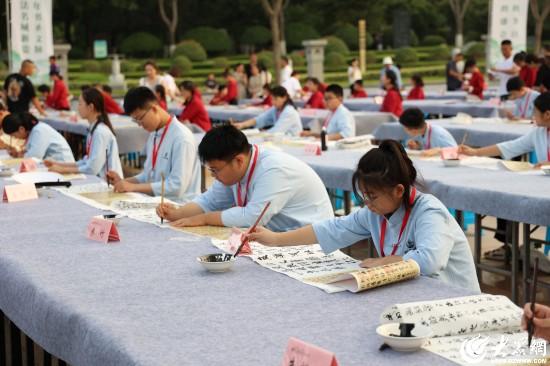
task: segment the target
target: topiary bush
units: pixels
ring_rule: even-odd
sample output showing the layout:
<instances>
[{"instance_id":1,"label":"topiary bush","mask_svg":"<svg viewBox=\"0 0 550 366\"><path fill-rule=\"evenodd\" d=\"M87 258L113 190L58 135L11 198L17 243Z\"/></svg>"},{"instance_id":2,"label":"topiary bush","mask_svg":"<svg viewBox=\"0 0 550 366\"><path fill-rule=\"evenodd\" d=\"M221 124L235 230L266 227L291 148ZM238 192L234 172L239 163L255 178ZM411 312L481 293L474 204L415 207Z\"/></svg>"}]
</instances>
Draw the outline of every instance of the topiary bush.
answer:
<instances>
[{"instance_id":1,"label":"topiary bush","mask_svg":"<svg viewBox=\"0 0 550 366\"><path fill-rule=\"evenodd\" d=\"M273 52L271 51L264 50L257 54L258 62L263 65L267 68L269 69L273 69L274 67L273 56Z\"/></svg>"},{"instance_id":2,"label":"topiary bush","mask_svg":"<svg viewBox=\"0 0 550 366\"><path fill-rule=\"evenodd\" d=\"M473 42L468 44L464 47L463 54L468 58L475 58L476 60L483 59L485 58L486 54L486 47L484 42Z\"/></svg>"},{"instance_id":3,"label":"topiary bush","mask_svg":"<svg viewBox=\"0 0 550 366\"><path fill-rule=\"evenodd\" d=\"M83 61L82 62L82 71L87 72L99 72L101 68L101 65L99 61L95 60L85 60Z\"/></svg>"},{"instance_id":4,"label":"topiary bush","mask_svg":"<svg viewBox=\"0 0 550 366\"><path fill-rule=\"evenodd\" d=\"M100 65L100 71L103 73L110 74L112 71L112 62L110 59L107 59L99 61Z\"/></svg>"},{"instance_id":5,"label":"topiary bush","mask_svg":"<svg viewBox=\"0 0 550 366\"><path fill-rule=\"evenodd\" d=\"M191 61L190 61L188 57L184 56L177 56L172 60L171 67L173 68L178 72L181 74L184 74L192 70L193 66Z\"/></svg>"},{"instance_id":6,"label":"topiary bush","mask_svg":"<svg viewBox=\"0 0 550 366\"><path fill-rule=\"evenodd\" d=\"M333 53L339 53L344 55L349 53L349 50L347 46L344 41L339 38L335 36L330 36L325 38L327 40L327 44L325 48L325 52L326 54Z\"/></svg>"},{"instance_id":7,"label":"topiary bush","mask_svg":"<svg viewBox=\"0 0 550 366\"><path fill-rule=\"evenodd\" d=\"M302 23L293 22L295 23L289 23L286 27L285 33L287 45L288 49L302 49L303 47L302 42L305 40L314 39L318 39L320 36L318 32L312 26Z\"/></svg>"},{"instance_id":8,"label":"topiary bush","mask_svg":"<svg viewBox=\"0 0 550 366\"><path fill-rule=\"evenodd\" d=\"M346 60L345 56L339 53L335 52L331 52L331 53L326 54L324 62L325 66L330 69L338 69L345 68L346 66Z\"/></svg>"},{"instance_id":9,"label":"topiary bush","mask_svg":"<svg viewBox=\"0 0 550 366\"><path fill-rule=\"evenodd\" d=\"M375 64L377 62L377 58L375 53L372 51L367 51L366 58L367 65L368 64Z\"/></svg>"},{"instance_id":10,"label":"topiary bush","mask_svg":"<svg viewBox=\"0 0 550 366\"><path fill-rule=\"evenodd\" d=\"M241 36L240 41L241 44L246 45L257 47L262 47L267 45L271 43L272 39L272 35L270 30L266 27L258 25L246 28Z\"/></svg>"},{"instance_id":11,"label":"topiary bush","mask_svg":"<svg viewBox=\"0 0 550 366\"><path fill-rule=\"evenodd\" d=\"M405 48L400 48L396 50L395 57L395 63L403 65L416 63L418 60L418 56L416 52L413 48L409 47L403 47Z\"/></svg>"},{"instance_id":12,"label":"topiary bush","mask_svg":"<svg viewBox=\"0 0 550 366\"><path fill-rule=\"evenodd\" d=\"M225 29L217 29L210 27L205 26L199 27L190 30L185 33L183 38L187 40L194 40L201 44L208 54L221 54L229 52L232 47L232 40Z\"/></svg>"},{"instance_id":13,"label":"topiary bush","mask_svg":"<svg viewBox=\"0 0 550 366\"><path fill-rule=\"evenodd\" d=\"M177 44L173 56L184 56L188 57L191 61L195 61L200 62L207 60L207 54L205 50L201 44L194 40L185 40Z\"/></svg>"},{"instance_id":14,"label":"topiary bush","mask_svg":"<svg viewBox=\"0 0 550 366\"><path fill-rule=\"evenodd\" d=\"M445 44L447 43L444 37L437 35L426 35L428 36L424 37L421 43L424 46L434 46L438 45Z\"/></svg>"},{"instance_id":15,"label":"topiary bush","mask_svg":"<svg viewBox=\"0 0 550 366\"><path fill-rule=\"evenodd\" d=\"M120 45L120 49L124 54L132 56L142 57L146 57L155 56L161 54L163 49L163 42L157 37L147 32L138 32L130 35L123 40Z\"/></svg>"},{"instance_id":16,"label":"topiary bush","mask_svg":"<svg viewBox=\"0 0 550 366\"><path fill-rule=\"evenodd\" d=\"M429 52L429 56L430 60L437 60L442 61L450 59L451 55L451 53L450 48L446 45L441 44Z\"/></svg>"},{"instance_id":17,"label":"topiary bush","mask_svg":"<svg viewBox=\"0 0 550 366\"><path fill-rule=\"evenodd\" d=\"M333 33L337 37L344 41L348 48L352 50L358 50L358 29L354 25L347 23L343 23L345 24L337 25ZM369 46L369 37L367 34L367 46ZM372 44L372 36L370 40Z\"/></svg>"},{"instance_id":18,"label":"topiary bush","mask_svg":"<svg viewBox=\"0 0 550 366\"><path fill-rule=\"evenodd\" d=\"M293 66L297 67L298 66L302 66L306 65L306 59L302 51L294 51L288 56L291 58L293 65Z\"/></svg>"},{"instance_id":19,"label":"topiary bush","mask_svg":"<svg viewBox=\"0 0 550 366\"><path fill-rule=\"evenodd\" d=\"M224 69L230 66L230 64L229 60L225 57L217 57L212 60L213 66L215 68L219 68Z\"/></svg>"}]
</instances>

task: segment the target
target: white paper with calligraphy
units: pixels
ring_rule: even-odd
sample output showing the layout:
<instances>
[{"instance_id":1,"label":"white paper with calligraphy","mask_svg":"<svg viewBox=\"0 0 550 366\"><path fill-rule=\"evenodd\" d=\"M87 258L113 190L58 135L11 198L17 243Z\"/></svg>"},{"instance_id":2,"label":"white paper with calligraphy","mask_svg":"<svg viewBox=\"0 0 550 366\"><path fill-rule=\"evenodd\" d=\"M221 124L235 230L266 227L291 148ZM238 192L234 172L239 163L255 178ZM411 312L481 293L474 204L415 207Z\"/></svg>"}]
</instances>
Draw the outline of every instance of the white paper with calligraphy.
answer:
<instances>
[{"instance_id":1,"label":"white paper with calligraphy","mask_svg":"<svg viewBox=\"0 0 550 366\"><path fill-rule=\"evenodd\" d=\"M309 282L308 278L330 275L346 272L352 272L358 270L360 261L354 259L346 255L339 251L326 255L318 244L305 246L279 247L270 247L262 245L256 242L251 242L250 247L253 254L246 255L254 261L262 266L274 271L281 273L305 283L322 289L329 293L345 291L344 288L320 282ZM212 240L212 243L218 248L228 253L232 253L229 242L220 240Z\"/></svg>"},{"instance_id":2,"label":"white paper with calligraphy","mask_svg":"<svg viewBox=\"0 0 550 366\"><path fill-rule=\"evenodd\" d=\"M381 323L396 322L418 323L428 326L433 330L434 336L423 348L461 365L466 365L474 363L483 364L500 360L504 363L511 359L544 357L545 354L536 353L543 343L545 352L546 343L538 339L534 339L530 349L527 345L527 333L520 329L522 310L505 297L484 294L479 295L432 301L397 304L386 309L381 316Z\"/></svg>"},{"instance_id":3,"label":"white paper with calligraphy","mask_svg":"<svg viewBox=\"0 0 550 366\"><path fill-rule=\"evenodd\" d=\"M10 63L12 73L19 70L21 62L25 59L31 59L36 64L37 68L36 72L32 80L35 84L49 83L49 56L54 54L53 42L52 13L52 0L10 0L9 12L11 25L10 30Z\"/></svg>"}]
</instances>

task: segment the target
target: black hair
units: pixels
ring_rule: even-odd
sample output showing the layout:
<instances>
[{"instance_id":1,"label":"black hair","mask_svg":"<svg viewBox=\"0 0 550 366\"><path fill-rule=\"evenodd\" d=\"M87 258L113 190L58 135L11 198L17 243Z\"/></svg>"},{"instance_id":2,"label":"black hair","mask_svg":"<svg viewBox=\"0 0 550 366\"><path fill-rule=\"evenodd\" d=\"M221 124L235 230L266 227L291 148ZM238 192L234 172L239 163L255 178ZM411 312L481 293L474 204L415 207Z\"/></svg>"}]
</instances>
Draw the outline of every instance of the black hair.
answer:
<instances>
[{"instance_id":1,"label":"black hair","mask_svg":"<svg viewBox=\"0 0 550 366\"><path fill-rule=\"evenodd\" d=\"M296 70L293 70L291 73L291 77L293 77L299 74Z\"/></svg>"},{"instance_id":2,"label":"black hair","mask_svg":"<svg viewBox=\"0 0 550 366\"><path fill-rule=\"evenodd\" d=\"M289 63L289 58L286 56L281 56L281 60L285 61L285 62Z\"/></svg>"},{"instance_id":3,"label":"black hair","mask_svg":"<svg viewBox=\"0 0 550 366\"><path fill-rule=\"evenodd\" d=\"M392 188L399 184L404 185L403 203L407 209L411 207L409 200L410 193L417 180L417 172L411 160L407 155L402 145L398 142L394 140L385 140L380 143L378 148L371 149L361 158L353 175L352 181L354 193L358 197L365 196L360 192L361 188L366 189L385 189Z\"/></svg>"},{"instance_id":4,"label":"black hair","mask_svg":"<svg viewBox=\"0 0 550 366\"><path fill-rule=\"evenodd\" d=\"M327 93L329 92L333 94L337 97L342 98L343 96L343 89L340 85L336 84L331 84L325 89L325 93Z\"/></svg>"},{"instance_id":5,"label":"black hair","mask_svg":"<svg viewBox=\"0 0 550 366\"><path fill-rule=\"evenodd\" d=\"M357 79L359 80L355 80L352 85L356 85L363 86L363 80L361 79Z\"/></svg>"},{"instance_id":6,"label":"black hair","mask_svg":"<svg viewBox=\"0 0 550 366\"><path fill-rule=\"evenodd\" d=\"M99 117L97 122L92 129L90 133L92 136L99 123L103 123L110 129L113 134L115 134L114 129L111 123L108 115L105 110L104 98L101 92L94 88L89 88L82 92L81 96L86 104L93 104L95 111L99 113Z\"/></svg>"},{"instance_id":7,"label":"black hair","mask_svg":"<svg viewBox=\"0 0 550 366\"><path fill-rule=\"evenodd\" d=\"M138 109L145 109L151 104L158 104L158 100L152 90L147 87L142 86L130 89L126 94L124 98L124 109L126 114L128 115L132 113Z\"/></svg>"},{"instance_id":8,"label":"black hair","mask_svg":"<svg viewBox=\"0 0 550 366\"><path fill-rule=\"evenodd\" d=\"M88 84L85 84L81 85L80 89L81 91L82 92L90 88L91 86Z\"/></svg>"},{"instance_id":9,"label":"black hair","mask_svg":"<svg viewBox=\"0 0 550 366\"><path fill-rule=\"evenodd\" d=\"M166 92L164 86L160 84L157 84L155 87L155 92L159 94L161 100L165 100L166 98Z\"/></svg>"},{"instance_id":10,"label":"black hair","mask_svg":"<svg viewBox=\"0 0 550 366\"><path fill-rule=\"evenodd\" d=\"M542 113L546 113L544 112L550 111L550 92L546 92L541 94L534 100L534 106Z\"/></svg>"},{"instance_id":11,"label":"black hair","mask_svg":"<svg viewBox=\"0 0 550 366\"><path fill-rule=\"evenodd\" d=\"M226 78L226 77L231 76L231 72L229 68L226 68L222 74L222 76Z\"/></svg>"},{"instance_id":12,"label":"black hair","mask_svg":"<svg viewBox=\"0 0 550 366\"><path fill-rule=\"evenodd\" d=\"M465 63L464 69L466 70L474 66L476 66L477 62L476 62L475 58L469 58Z\"/></svg>"},{"instance_id":13,"label":"black hair","mask_svg":"<svg viewBox=\"0 0 550 366\"><path fill-rule=\"evenodd\" d=\"M225 84L219 84L218 87L218 92L220 92L227 88L227 85Z\"/></svg>"},{"instance_id":14,"label":"black hair","mask_svg":"<svg viewBox=\"0 0 550 366\"><path fill-rule=\"evenodd\" d=\"M321 84L320 80L318 78L314 77L309 77L305 80L311 82L317 86L320 86Z\"/></svg>"},{"instance_id":15,"label":"black hair","mask_svg":"<svg viewBox=\"0 0 550 366\"><path fill-rule=\"evenodd\" d=\"M426 123L424 117L424 113L418 108L409 108L404 111L400 117L399 121L402 125L406 127L415 129L422 128Z\"/></svg>"},{"instance_id":16,"label":"black hair","mask_svg":"<svg viewBox=\"0 0 550 366\"><path fill-rule=\"evenodd\" d=\"M103 91L109 94L112 94L112 90L111 86L107 84L103 84L101 87Z\"/></svg>"},{"instance_id":17,"label":"black hair","mask_svg":"<svg viewBox=\"0 0 550 366\"><path fill-rule=\"evenodd\" d=\"M22 112L18 113L14 113L7 115L4 119L2 123L2 128L5 134L12 134L18 131L19 128L22 127L28 132L32 130L36 125L39 121L35 116L28 112Z\"/></svg>"},{"instance_id":18,"label":"black hair","mask_svg":"<svg viewBox=\"0 0 550 366\"><path fill-rule=\"evenodd\" d=\"M350 65L351 66L354 61L358 61L357 60L356 58L352 58L348 63L348 65Z\"/></svg>"},{"instance_id":19,"label":"black hair","mask_svg":"<svg viewBox=\"0 0 550 366\"><path fill-rule=\"evenodd\" d=\"M51 70L49 73L50 78L52 76L56 76L60 78L62 80L63 78L59 71L55 70Z\"/></svg>"},{"instance_id":20,"label":"black hair","mask_svg":"<svg viewBox=\"0 0 550 366\"><path fill-rule=\"evenodd\" d=\"M525 85L524 81L519 77L512 77L507 81L506 88L508 92L515 91L520 91Z\"/></svg>"},{"instance_id":21,"label":"black hair","mask_svg":"<svg viewBox=\"0 0 550 366\"><path fill-rule=\"evenodd\" d=\"M423 87L424 87L424 84L422 76L418 74L413 74L411 78L414 82L416 86Z\"/></svg>"},{"instance_id":22,"label":"black hair","mask_svg":"<svg viewBox=\"0 0 550 366\"><path fill-rule=\"evenodd\" d=\"M506 39L501 42L501 46L506 45L510 45L511 47L512 43L511 40L507 39Z\"/></svg>"},{"instance_id":23,"label":"black hair","mask_svg":"<svg viewBox=\"0 0 550 366\"><path fill-rule=\"evenodd\" d=\"M527 64L536 63L538 63L538 59L534 54L530 53L525 56L525 60Z\"/></svg>"},{"instance_id":24,"label":"black hair","mask_svg":"<svg viewBox=\"0 0 550 366\"><path fill-rule=\"evenodd\" d=\"M271 87L269 83L267 83L263 85L263 90L266 90L270 92L271 94Z\"/></svg>"},{"instance_id":25,"label":"black hair","mask_svg":"<svg viewBox=\"0 0 550 366\"><path fill-rule=\"evenodd\" d=\"M526 60L526 53L522 51L523 52L516 53L513 57L513 61L514 63L521 62L525 62Z\"/></svg>"},{"instance_id":26,"label":"black hair","mask_svg":"<svg viewBox=\"0 0 550 366\"><path fill-rule=\"evenodd\" d=\"M270 90L273 97L286 97L286 99L285 103L282 107L281 110L285 108L288 105L290 105L296 109L296 107L293 102L289 94L288 93L287 89L281 86L276 86Z\"/></svg>"},{"instance_id":27,"label":"black hair","mask_svg":"<svg viewBox=\"0 0 550 366\"><path fill-rule=\"evenodd\" d=\"M199 145L198 151L201 162L203 163L215 160L220 160L228 162L240 153L250 153L251 147L245 134L235 127L227 123L223 124L213 128L205 135Z\"/></svg>"},{"instance_id":28,"label":"black hair","mask_svg":"<svg viewBox=\"0 0 550 366\"><path fill-rule=\"evenodd\" d=\"M57 60L57 57L54 55L50 56L49 55L49 60Z\"/></svg>"},{"instance_id":29,"label":"black hair","mask_svg":"<svg viewBox=\"0 0 550 366\"><path fill-rule=\"evenodd\" d=\"M395 72L391 70L387 69L386 71L385 69L385 75L390 81L392 85L394 90L397 91L401 99L402 99L402 97L398 87L397 80L397 76Z\"/></svg>"},{"instance_id":30,"label":"black hair","mask_svg":"<svg viewBox=\"0 0 550 366\"><path fill-rule=\"evenodd\" d=\"M147 60L144 64L144 68L149 65L151 66L158 72L160 71L156 63L152 60Z\"/></svg>"},{"instance_id":31,"label":"black hair","mask_svg":"<svg viewBox=\"0 0 550 366\"><path fill-rule=\"evenodd\" d=\"M183 80L179 85L179 88L182 89L189 91L193 94L195 93L195 84L191 81L187 80Z\"/></svg>"},{"instance_id":32,"label":"black hair","mask_svg":"<svg viewBox=\"0 0 550 366\"><path fill-rule=\"evenodd\" d=\"M37 88L40 93L49 93L51 89L50 88L49 86L45 84L42 84L37 87L39 88Z\"/></svg>"}]
</instances>

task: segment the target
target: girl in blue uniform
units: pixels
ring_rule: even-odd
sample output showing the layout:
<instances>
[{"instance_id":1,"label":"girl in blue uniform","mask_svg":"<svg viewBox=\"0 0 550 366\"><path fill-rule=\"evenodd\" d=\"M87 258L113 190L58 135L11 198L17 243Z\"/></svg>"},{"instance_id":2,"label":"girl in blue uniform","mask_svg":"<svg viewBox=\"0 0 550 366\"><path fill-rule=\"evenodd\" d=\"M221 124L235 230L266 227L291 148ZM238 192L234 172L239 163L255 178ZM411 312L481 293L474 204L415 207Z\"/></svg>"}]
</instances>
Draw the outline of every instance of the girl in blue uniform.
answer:
<instances>
[{"instance_id":1,"label":"girl in blue uniform","mask_svg":"<svg viewBox=\"0 0 550 366\"><path fill-rule=\"evenodd\" d=\"M423 275L438 279L448 284L480 292L472 256L468 242L462 230L444 205L434 196L422 193L415 187L417 172L402 146L396 141L388 140L382 142L379 148L372 149L361 158L353 178L356 195L361 197L367 206L347 216L326 220L291 231L276 234L262 227L250 234L250 238L266 245L275 246L305 245L318 243L327 254L371 237L380 257L366 259L360 264L364 267L375 267L399 261L412 259L417 262Z\"/></svg>"},{"instance_id":2,"label":"girl in blue uniform","mask_svg":"<svg viewBox=\"0 0 550 366\"><path fill-rule=\"evenodd\" d=\"M99 91L93 88L89 88L83 91L79 99L78 110L80 115L89 121L90 126L86 141L84 158L75 163L65 163L52 160L46 160L44 165L48 166L50 171L61 173L80 173L99 176L105 178L108 169L115 171L122 177L122 168L119 156L118 146L112 125L105 110L103 97Z\"/></svg>"}]
</instances>

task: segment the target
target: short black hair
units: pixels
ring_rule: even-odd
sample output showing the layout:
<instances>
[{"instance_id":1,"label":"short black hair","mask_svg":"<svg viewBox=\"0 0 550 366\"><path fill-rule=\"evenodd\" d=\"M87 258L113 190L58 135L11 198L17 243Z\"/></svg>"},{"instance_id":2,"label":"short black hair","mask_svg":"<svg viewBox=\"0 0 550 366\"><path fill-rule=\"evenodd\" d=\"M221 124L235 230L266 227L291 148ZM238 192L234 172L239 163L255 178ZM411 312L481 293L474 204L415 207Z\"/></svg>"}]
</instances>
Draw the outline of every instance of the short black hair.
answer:
<instances>
[{"instance_id":1,"label":"short black hair","mask_svg":"<svg viewBox=\"0 0 550 366\"><path fill-rule=\"evenodd\" d=\"M315 77L309 77L305 80L308 81L309 81L318 86L322 84L321 83L319 79Z\"/></svg>"},{"instance_id":2,"label":"short black hair","mask_svg":"<svg viewBox=\"0 0 550 366\"><path fill-rule=\"evenodd\" d=\"M101 87L103 91L109 94L112 94L112 88L111 86L107 84L103 84Z\"/></svg>"},{"instance_id":3,"label":"short black hair","mask_svg":"<svg viewBox=\"0 0 550 366\"><path fill-rule=\"evenodd\" d=\"M519 77L514 77L512 78L511 78L507 81L506 88L508 92L514 91L518 91L522 89L525 85L524 81Z\"/></svg>"},{"instance_id":4,"label":"short black hair","mask_svg":"<svg viewBox=\"0 0 550 366\"><path fill-rule=\"evenodd\" d=\"M39 88L37 88L40 93L49 93L51 89L50 88L49 86L45 84L42 84L37 87Z\"/></svg>"},{"instance_id":5,"label":"short black hair","mask_svg":"<svg viewBox=\"0 0 550 366\"><path fill-rule=\"evenodd\" d=\"M399 118L399 122L404 126L410 128L417 129L423 127L426 123L424 117L424 113L418 108L410 108L405 110Z\"/></svg>"},{"instance_id":6,"label":"short black hair","mask_svg":"<svg viewBox=\"0 0 550 366\"><path fill-rule=\"evenodd\" d=\"M355 80L352 85L356 85L363 86L363 80L361 79L357 79L359 80Z\"/></svg>"},{"instance_id":7,"label":"short black hair","mask_svg":"<svg viewBox=\"0 0 550 366\"><path fill-rule=\"evenodd\" d=\"M424 87L424 84L422 76L419 74L413 74L411 78L417 86L422 87Z\"/></svg>"},{"instance_id":8,"label":"short black hair","mask_svg":"<svg viewBox=\"0 0 550 366\"><path fill-rule=\"evenodd\" d=\"M329 92L334 94L337 97L343 97L343 89L340 85L336 84L331 84L326 88L325 93Z\"/></svg>"},{"instance_id":9,"label":"short black hair","mask_svg":"<svg viewBox=\"0 0 550 366\"><path fill-rule=\"evenodd\" d=\"M22 126L26 131L30 131L40 122L35 116L28 112L21 112L19 113L14 113L7 115L4 119L2 124L2 128L5 134L12 134L16 132Z\"/></svg>"},{"instance_id":10,"label":"short black hair","mask_svg":"<svg viewBox=\"0 0 550 366\"><path fill-rule=\"evenodd\" d=\"M501 42L501 46L506 45L510 45L510 46L512 45L512 41L508 39L506 39Z\"/></svg>"},{"instance_id":11,"label":"short black hair","mask_svg":"<svg viewBox=\"0 0 550 366\"><path fill-rule=\"evenodd\" d=\"M145 109L151 104L157 104L157 99L155 95L152 90L147 87L141 86L143 87L136 87L129 90L126 94L124 98L124 109L126 114L128 115L132 113L138 109Z\"/></svg>"},{"instance_id":12,"label":"short black hair","mask_svg":"<svg viewBox=\"0 0 550 366\"><path fill-rule=\"evenodd\" d=\"M524 52L518 52L520 53L516 53L513 57L513 62L525 62L526 60L526 55L528 55Z\"/></svg>"},{"instance_id":13,"label":"short black hair","mask_svg":"<svg viewBox=\"0 0 550 366\"><path fill-rule=\"evenodd\" d=\"M90 88L91 86L88 84L85 84L81 85L80 89L81 91L82 92Z\"/></svg>"},{"instance_id":14,"label":"short black hair","mask_svg":"<svg viewBox=\"0 0 550 366\"><path fill-rule=\"evenodd\" d=\"M226 123L216 127L212 128L203 138L198 147L198 151L201 162L203 163L215 160L229 161L237 155L241 153L250 153L251 147L245 134L230 124Z\"/></svg>"},{"instance_id":15,"label":"short black hair","mask_svg":"<svg viewBox=\"0 0 550 366\"><path fill-rule=\"evenodd\" d=\"M550 111L550 92L546 92L541 94L534 100L534 105L536 109L537 109L542 113L547 112L545 111Z\"/></svg>"},{"instance_id":16,"label":"short black hair","mask_svg":"<svg viewBox=\"0 0 550 366\"><path fill-rule=\"evenodd\" d=\"M49 76L57 76L61 78L61 75L59 71L55 70L51 70L49 73Z\"/></svg>"},{"instance_id":17,"label":"short black hair","mask_svg":"<svg viewBox=\"0 0 550 366\"><path fill-rule=\"evenodd\" d=\"M465 70L469 68L477 65L477 63L475 59L476 58L472 58L468 59L465 63L465 67L464 65Z\"/></svg>"}]
</instances>

